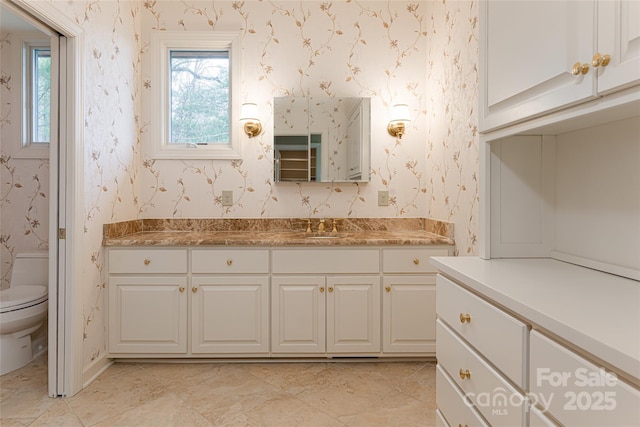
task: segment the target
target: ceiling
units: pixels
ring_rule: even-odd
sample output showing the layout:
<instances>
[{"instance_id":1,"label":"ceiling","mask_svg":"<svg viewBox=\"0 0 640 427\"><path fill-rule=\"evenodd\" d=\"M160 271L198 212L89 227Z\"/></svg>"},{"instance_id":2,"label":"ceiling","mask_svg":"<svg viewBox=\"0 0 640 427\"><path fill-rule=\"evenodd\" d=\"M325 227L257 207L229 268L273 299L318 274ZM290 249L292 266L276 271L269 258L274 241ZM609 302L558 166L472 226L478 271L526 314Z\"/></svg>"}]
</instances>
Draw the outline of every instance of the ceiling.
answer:
<instances>
[{"instance_id":1,"label":"ceiling","mask_svg":"<svg viewBox=\"0 0 640 427\"><path fill-rule=\"evenodd\" d=\"M28 32L39 31L39 29L32 25L25 19L19 16L6 6L2 3L0 3L0 32Z\"/></svg>"}]
</instances>

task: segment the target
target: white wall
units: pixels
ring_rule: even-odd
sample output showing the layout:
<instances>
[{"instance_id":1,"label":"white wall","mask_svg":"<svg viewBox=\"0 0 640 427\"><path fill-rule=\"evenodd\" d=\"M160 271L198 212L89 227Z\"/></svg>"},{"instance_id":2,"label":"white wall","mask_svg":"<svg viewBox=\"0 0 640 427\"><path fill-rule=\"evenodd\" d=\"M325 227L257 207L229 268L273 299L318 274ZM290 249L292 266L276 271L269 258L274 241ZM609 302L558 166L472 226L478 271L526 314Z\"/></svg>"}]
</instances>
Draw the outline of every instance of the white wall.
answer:
<instances>
[{"instance_id":1,"label":"white wall","mask_svg":"<svg viewBox=\"0 0 640 427\"><path fill-rule=\"evenodd\" d=\"M627 119L556 136L556 228L555 249L560 252L634 270L640 271L640 121L638 117Z\"/></svg>"}]
</instances>

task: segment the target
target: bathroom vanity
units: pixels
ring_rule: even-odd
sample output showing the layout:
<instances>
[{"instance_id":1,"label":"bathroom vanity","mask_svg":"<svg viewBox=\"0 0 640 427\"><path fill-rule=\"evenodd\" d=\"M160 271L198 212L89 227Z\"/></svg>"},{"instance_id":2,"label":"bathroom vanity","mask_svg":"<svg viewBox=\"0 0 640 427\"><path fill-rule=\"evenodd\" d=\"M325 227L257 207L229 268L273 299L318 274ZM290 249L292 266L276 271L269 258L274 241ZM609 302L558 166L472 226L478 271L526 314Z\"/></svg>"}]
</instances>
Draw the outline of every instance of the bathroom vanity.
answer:
<instances>
[{"instance_id":1,"label":"bathroom vanity","mask_svg":"<svg viewBox=\"0 0 640 427\"><path fill-rule=\"evenodd\" d=\"M306 219L284 225L276 220L180 220L164 221L144 220L105 226L105 244L107 248L108 326L108 352L110 358L238 358L433 357L435 353L435 269L429 261L432 256L445 256L454 254L450 226L421 219L397 220L338 220L338 232L305 232Z\"/></svg>"}]
</instances>

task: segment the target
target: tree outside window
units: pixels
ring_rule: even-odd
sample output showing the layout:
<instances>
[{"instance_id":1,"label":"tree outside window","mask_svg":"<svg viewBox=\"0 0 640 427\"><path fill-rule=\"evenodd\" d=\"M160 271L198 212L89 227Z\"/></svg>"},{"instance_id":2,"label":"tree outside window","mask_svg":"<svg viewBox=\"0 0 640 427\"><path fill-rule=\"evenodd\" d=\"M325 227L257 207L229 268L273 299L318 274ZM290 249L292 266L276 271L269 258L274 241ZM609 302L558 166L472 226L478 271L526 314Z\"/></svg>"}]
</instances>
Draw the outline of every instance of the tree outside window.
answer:
<instances>
[{"instance_id":1,"label":"tree outside window","mask_svg":"<svg viewBox=\"0 0 640 427\"><path fill-rule=\"evenodd\" d=\"M31 123L31 143L50 143L50 137L51 90L51 52L49 48L32 48L31 51Z\"/></svg>"},{"instance_id":2,"label":"tree outside window","mask_svg":"<svg viewBox=\"0 0 640 427\"><path fill-rule=\"evenodd\" d=\"M230 140L230 104L229 51L192 51L170 50L170 134L169 143L192 144L227 144Z\"/></svg>"}]
</instances>

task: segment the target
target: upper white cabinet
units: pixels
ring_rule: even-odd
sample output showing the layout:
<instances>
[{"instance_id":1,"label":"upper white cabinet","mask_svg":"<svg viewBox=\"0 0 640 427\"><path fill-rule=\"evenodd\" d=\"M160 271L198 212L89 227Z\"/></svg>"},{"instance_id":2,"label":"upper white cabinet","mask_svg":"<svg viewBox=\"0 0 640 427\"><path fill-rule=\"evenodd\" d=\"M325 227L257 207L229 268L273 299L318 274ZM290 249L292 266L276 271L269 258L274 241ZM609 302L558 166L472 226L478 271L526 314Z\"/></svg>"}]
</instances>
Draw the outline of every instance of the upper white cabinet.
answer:
<instances>
[{"instance_id":1,"label":"upper white cabinet","mask_svg":"<svg viewBox=\"0 0 640 427\"><path fill-rule=\"evenodd\" d=\"M598 27L597 40L597 54L601 56L609 54L610 62L606 67L600 65L597 69L598 92L600 93L640 83L640 4L637 0L625 1L610 1L598 1L597 6L597 23ZM597 64L598 57L593 57L592 61L593 65Z\"/></svg>"},{"instance_id":2,"label":"upper white cabinet","mask_svg":"<svg viewBox=\"0 0 640 427\"><path fill-rule=\"evenodd\" d=\"M640 83L640 5L634 1L487 1L481 2L480 107L480 130L486 132L514 123L597 97L603 94Z\"/></svg>"}]
</instances>

